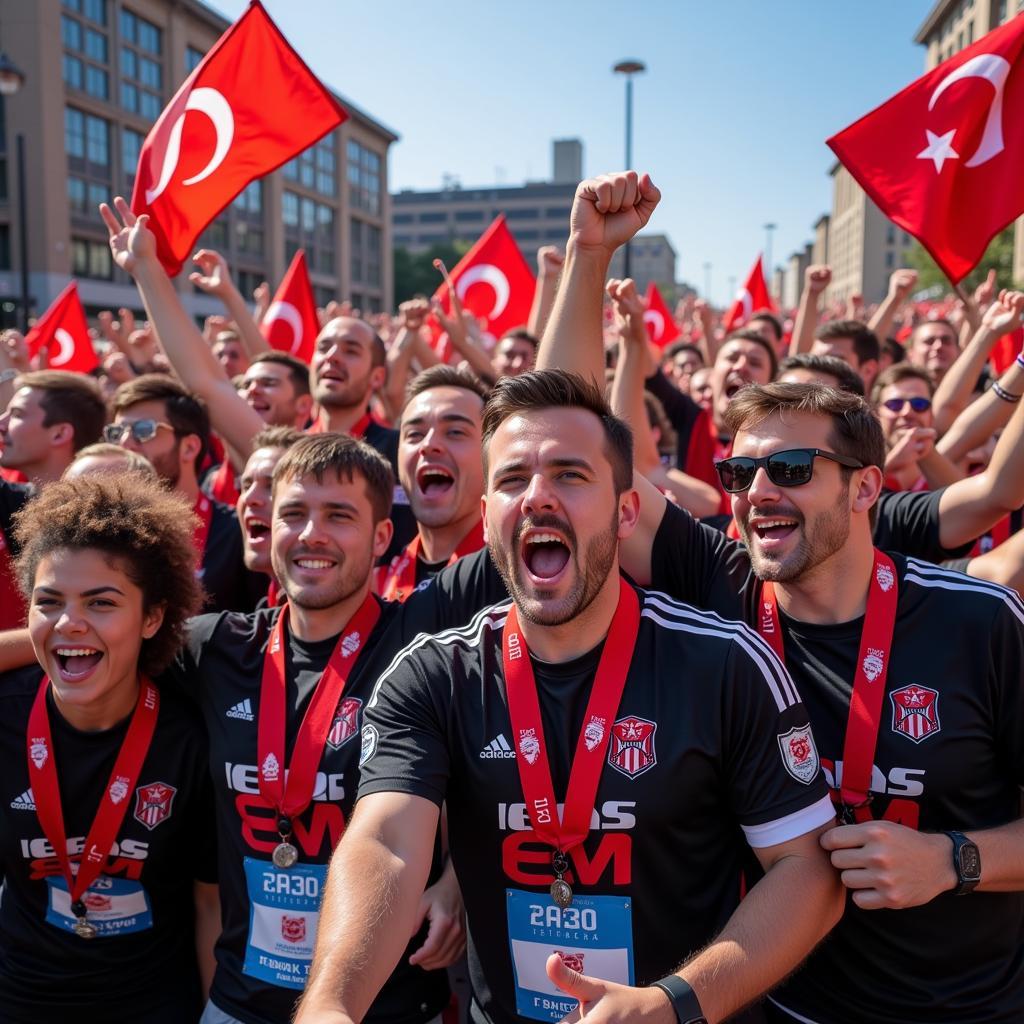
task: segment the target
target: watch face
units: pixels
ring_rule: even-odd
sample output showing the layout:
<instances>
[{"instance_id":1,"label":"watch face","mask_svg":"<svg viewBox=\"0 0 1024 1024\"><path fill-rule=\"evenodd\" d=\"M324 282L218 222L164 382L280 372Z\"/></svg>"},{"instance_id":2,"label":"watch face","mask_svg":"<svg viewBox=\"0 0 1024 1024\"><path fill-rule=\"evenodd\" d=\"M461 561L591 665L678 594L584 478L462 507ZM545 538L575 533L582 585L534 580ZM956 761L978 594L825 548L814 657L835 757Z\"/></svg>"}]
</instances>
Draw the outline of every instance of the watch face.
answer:
<instances>
[{"instance_id":1,"label":"watch face","mask_svg":"<svg viewBox=\"0 0 1024 1024\"><path fill-rule=\"evenodd\" d=\"M972 880L980 878L980 857L977 848L973 843L963 846L960 852L960 862L962 875L967 879Z\"/></svg>"}]
</instances>

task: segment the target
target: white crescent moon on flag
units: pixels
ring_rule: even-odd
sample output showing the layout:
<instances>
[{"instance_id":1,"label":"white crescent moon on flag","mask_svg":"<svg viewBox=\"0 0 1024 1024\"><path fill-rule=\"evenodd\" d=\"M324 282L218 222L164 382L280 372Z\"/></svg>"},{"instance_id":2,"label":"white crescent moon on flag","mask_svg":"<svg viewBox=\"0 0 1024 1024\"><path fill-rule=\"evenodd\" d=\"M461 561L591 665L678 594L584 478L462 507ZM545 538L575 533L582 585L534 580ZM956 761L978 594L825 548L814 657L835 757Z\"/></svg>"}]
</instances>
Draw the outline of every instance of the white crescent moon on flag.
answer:
<instances>
[{"instance_id":1,"label":"white crescent moon on flag","mask_svg":"<svg viewBox=\"0 0 1024 1024\"><path fill-rule=\"evenodd\" d=\"M1005 86L1011 66L1003 57L993 54L980 54L967 61L944 78L932 93L928 106L929 111L933 109L940 96L955 82L974 77L988 81L994 88L995 94L990 105L981 140L977 149L970 159L966 160L964 166L971 167L980 166L1003 151L1002 111Z\"/></svg>"},{"instance_id":2,"label":"white crescent moon on flag","mask_svg":"<svg viewBox=\"0 0 1024 1024\"><path fill-rule=\"evenodd\" d=\"M643 319L645 324L650 323L653 328L653 340L657 341L663 336L665 329L665 324L664 317L658 310L649 310L644 312Z\"/></svg>"},{"instance_id":3,"label":"white crescent moon on flag","mask_svg":"<svg viewBox=\"0 0 1024 1024\"><path fill-rule=\"evenodd\" d=\"M49 356L49 367L59 367L68 363L72 357L75 351L75 342L69 333L64 328L57 328L54 333L54 338L60 346L58 354Z\"/></svg>"},{"instance_id":4,"label":"white crescent moon on flag","mask_svg":"<svg viewBox=\"0 0 1024 1024\"><path fill-rule=\"evenodd\" d=\"M232 108L221 93L209 87L202 87L191 90L184 111L179 115L171 129L165 154L157 184L154 188L146 190L146 201L149 205L166 189L177 167L180 156L181 140L186 113L191 109L207 115L213 124L216 132L216 141L214 151L207 165L197 174L183 181L183 185L193 185L210 176L222 163L230 148L233 140L234 122Z\"/></svg>"},{"instance_id":5,"label":"white crescent moon on flag","mask_svg":"<svg viewBox=\"0 0 1024 1024\"><path fill-rule=\"evenodd\" d=\"M752 296L748 289L744 287L739 289L735 296L735 301L740 303L742 311L741 322L746 322L752 314L753 308Z\"/></svg>"},{"instance_id":6,"label":"white crescent moon on flag","mask_svg":"<svg viewBox=\"0 0 1024 1024\"><path fill-rule=\"evenodd\" d=\"M267 310L264 322L268 337L272 326L275 321L283 321L291 328L293 336L290 352L295 355L301 347L304 331L302 318L297 308L291 303L280 301L276 301L271 303Z\"/></svg>"},{"instance_id":7,"label":"white crescent moon on flag","mask_svg":"<svg viewBox=\"0 0 1024 1024\"><path fill-rule=\"evenodd\" d=\"M456 291L460 300L464 300L466 294L471 286L476 283L481 282L489 284L494 292L494 306L486 318L494 319L501 315L506 307L510 297L510 286L506 276L498 267L492 264L480 264L469 268L461 275L456 283Z\"/></svg>"}]
</instances>

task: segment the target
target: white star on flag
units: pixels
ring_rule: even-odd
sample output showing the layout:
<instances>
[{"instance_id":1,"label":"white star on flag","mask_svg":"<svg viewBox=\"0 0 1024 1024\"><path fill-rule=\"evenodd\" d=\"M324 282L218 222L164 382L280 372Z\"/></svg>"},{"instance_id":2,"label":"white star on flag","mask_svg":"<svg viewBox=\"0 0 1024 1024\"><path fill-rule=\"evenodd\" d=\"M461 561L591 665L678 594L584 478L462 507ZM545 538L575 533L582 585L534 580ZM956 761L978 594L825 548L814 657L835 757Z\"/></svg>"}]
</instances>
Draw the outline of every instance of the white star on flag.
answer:
<instances>
[{"instance_id":1,"label":"white star on flag","mask_svg":"<svg viewBox=\"0 0 1024 1024\"><path fill-rule=\"evenodd\" d=\"M928 146L917 155L917 159L933 159L937 173L941 172L945 161L949 159L959 159L959 155L952 147L952 139L955 134L956 128L940 136L926 129Z\"/></svg>"}]
</instances>

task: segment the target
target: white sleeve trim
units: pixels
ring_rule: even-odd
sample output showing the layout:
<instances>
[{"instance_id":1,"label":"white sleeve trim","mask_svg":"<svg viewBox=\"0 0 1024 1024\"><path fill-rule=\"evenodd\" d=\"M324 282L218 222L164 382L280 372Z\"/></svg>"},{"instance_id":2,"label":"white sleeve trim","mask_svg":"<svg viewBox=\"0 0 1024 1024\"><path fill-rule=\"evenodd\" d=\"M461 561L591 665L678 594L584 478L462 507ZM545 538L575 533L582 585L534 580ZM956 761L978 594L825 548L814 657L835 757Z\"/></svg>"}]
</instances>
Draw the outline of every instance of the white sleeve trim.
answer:
<instances>
[{"instance_id":1,"label":"white sleeve trim","mask_svg":"<svg viewBox=\"0 0 1024 1024\"><path fill-rule=\"evenodd\" d=\"M756 849L777 845L799 837L829 823L836 815L830 796L825 796L815 803L778 819L757 825L741 825L749 846Z\"/></svg>"}]
</instances>

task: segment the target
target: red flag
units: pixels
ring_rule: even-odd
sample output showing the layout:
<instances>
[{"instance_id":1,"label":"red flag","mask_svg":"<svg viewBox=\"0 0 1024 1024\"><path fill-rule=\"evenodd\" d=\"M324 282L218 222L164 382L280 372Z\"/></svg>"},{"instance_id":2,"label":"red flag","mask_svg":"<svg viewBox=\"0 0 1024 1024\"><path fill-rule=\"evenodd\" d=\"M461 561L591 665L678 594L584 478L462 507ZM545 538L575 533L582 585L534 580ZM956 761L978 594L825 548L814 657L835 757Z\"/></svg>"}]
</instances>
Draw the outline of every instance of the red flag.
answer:
<instances>
[{"instance_id":1,"label":"red flag","mask_svg":"<svg viewBox=\"0 0 1024 1024\"><path fill-rule=\"evenodd\" d=\"M990 361L997 377L1002 375L1013 363L1024 346L1024 330L1018 328L1013 331L1004 335L997 341L990 354Z\"/></svg>"},{"instance_id":2,"label":"red flag","mask_svg":"<svg viewBox=\"0 0 1024 1024\"><path fill-rule=\"evenodd\" d=\"M221 37L182 85L150 131L141 150L131 205L135 214L150 213L150 227L157 237L159 258L170 276L178 273L200 233L250 182L276 169L343 122L347 115L286 41L257 0Z\"/></svg>"},{"instance_id":3,"label":"red flag","mask_svg":"<svg viewBox=\"0 0 1024 1024\"><path fill-rule=\"evenodd\" d=\"M47 350L47 368L88 373L99 365L89 334L85 313L78 294L76 282L72 281L58 296L29 332L25 339L30 358L35 358L41 348L45 346Z\"/></svg>"},{"instance_id":4,"label":"red flag","mask_svg":"<svg viewBox=\"0 0 1024 1024\"><path fill-rule=\"evenodd\" d=\"M315 342L320 329L313 292L308 273L304 250L298 249L271 303L261 324L261 332L272 348L292 354L307 363L311 362Z\"/></svg>"},{"instance_id":5,"label":"red flag","mask_svg":"<svg viewBox=\"0 0 1024 1024\"><path fill-rule=\"evenodd\" d=\"M749 274L744 286L737 291L735 299L724 320L723 327L727 333L743 326L754 312L765 309L775 311L776 307L771 298L763 273L762 258L760 253Z\"/></svg>"},{"instance_id":6,"label":"red flag","mask_svg":"<svg viewBox=\"0 0 1024 1024\"><path fill-rule=\"evenodd\" d=\"M646 310L644 314L644 322L650 341L660 348L664 348L678 338L682 333L669 310L656 284L652 280L649 284L646 297Z\"/></svg>"},{"instance_id":7,"label":"red flag","mask_svg":"<svg viewBox=\"0 0 1024 1024\"><path fill-rule=\"evenodd\" d=\"M486 321L486 330L497 339L512 328L526 325L534 297L535 279L506 224L505 216L501 213L450 273L457 293L465 309ZM446 311L450 311L447 286L443 283L434 294Z\"/></svg>"},{"instance_id":8,"label":"red flag","mask_svg":"<svg viewBox=\"0 0 1024 1024\"><path fill-rule=\"evenodd\" d=\"M1024 196L1019 173L1024 155L1024 21L1019 15L947 60L827 142L837 156L888 218L916 237L955 284L979 262L990 239L1024 211Z\"/></svg>"}]
</instances>

